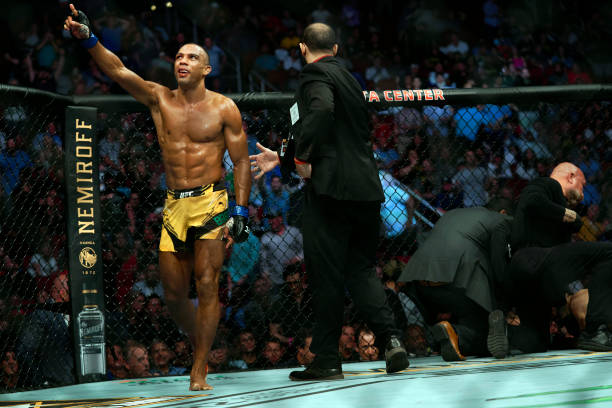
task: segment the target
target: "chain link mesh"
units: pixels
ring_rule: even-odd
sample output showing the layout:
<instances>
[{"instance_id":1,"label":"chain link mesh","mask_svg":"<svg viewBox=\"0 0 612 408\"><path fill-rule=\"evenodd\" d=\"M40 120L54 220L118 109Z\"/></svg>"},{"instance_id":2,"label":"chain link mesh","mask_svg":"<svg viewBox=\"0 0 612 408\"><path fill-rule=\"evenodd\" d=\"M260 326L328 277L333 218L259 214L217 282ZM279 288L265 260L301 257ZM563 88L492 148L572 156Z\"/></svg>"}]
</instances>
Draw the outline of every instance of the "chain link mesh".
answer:
<instances>
[{"instance_id":1,"label":"chain link mesh","mask_svg":"<svg viewBox=\"0 0 612 408\"><path fill-rule=\"evenodd\" d=\"M3 362L18 365L19 378L16 384L17 388L69 384L74 381L72 339L68 316L70 312L66 255L66 240L64 166L62 146L63 109L55 104L39 102L26 96L13 104L7 95L0 94L0 305L0 348ZM5 369L1 378L8 376Z\"/></svg>"},{"instance_id":2,"label":"chain link mesh","mask_svg":"<svg viewBox=\"0 0 612 408\"><path fill-rule=\"evenodd\" d=\"M580 212L586 222L576 239L609 240L611 233L612 200L610 102L540 103L535 100L528 105L426 106L418 104L371 110L372 139L386 200L381 209L382 221L376 271L383 282L398 325L404 331L407 348L415 355L426 355L436 351L429 330L405 286L396 282L402 267L443 213L453 208L483 204L495 196L516 199L530 178L548 175L556 162L571 161L582 167L589 183ZM73 382L74 377L54 378L72 366L72 341L60 305L61 271L66 270L63 172L61 138L52 137L51 123L61 136L62 113L27 103L2 106L0 142L9 146L11 139L29 159L14 179L4 144L2 148L1 256L0 316L3 350L16 352L24 388ZM169 347L174 374L188 372L191 363L190 342L170 318L159 279L158 250L166 183L154 126L149 113L120 113L101 110L98 122L101 162L101 199L107 333L107 364L118 377L130 358L121 348L138 343L149 347L159 339ZM303 184L297 175L283 176L276 170L253 184L250 201L251 238L228 251L220 280L221 319L209 363L210 371L295 366L309 358L303 348L313 323L311 299L304 268L300 220ZM261 110L241 109L251 155L256 153L256 142L277 150L291 127L287 108ZM364 327L347 294L341 352L345 360L358 360L359 331ZM231 160L225 155L226 182L232 203L233 179ZM40 361L50 361L49 350L62 354L46 366ZM150 360L154 371L157 351L150 348ZM193 284L189 296L197 298Z\"/></svg>"}]
</instances>

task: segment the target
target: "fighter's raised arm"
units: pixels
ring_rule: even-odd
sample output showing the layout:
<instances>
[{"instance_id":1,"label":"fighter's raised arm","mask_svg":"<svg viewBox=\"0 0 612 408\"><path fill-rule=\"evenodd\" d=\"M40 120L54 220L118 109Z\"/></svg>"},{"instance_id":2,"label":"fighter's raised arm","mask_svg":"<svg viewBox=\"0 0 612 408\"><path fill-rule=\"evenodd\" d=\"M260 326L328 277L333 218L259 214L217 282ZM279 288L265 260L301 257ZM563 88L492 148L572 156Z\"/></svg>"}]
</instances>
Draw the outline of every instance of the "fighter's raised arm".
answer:
<instances>
[{"instance_id":1,"label":"fighter's raised arm","mask_svg":"<svg viewBox=\"0 0 612 408\"><path fill-rule=\"evenodd\" d=\"M163 88L163 86L155 83L147 81L142 78L132 71L125 67L121 60L114 54L103 46L98 40L91 30L91 25L86 15L81 11L76 10L73 4L70 4L70 14L66 19L64 23L64 29L69 31L74 38L80 40L83 47L87 49L100 69L111 79L116 82L124 89L136 99L150 108L157 104L158 100L156 96L156 88Z\"/></svg>"}]
</instances>

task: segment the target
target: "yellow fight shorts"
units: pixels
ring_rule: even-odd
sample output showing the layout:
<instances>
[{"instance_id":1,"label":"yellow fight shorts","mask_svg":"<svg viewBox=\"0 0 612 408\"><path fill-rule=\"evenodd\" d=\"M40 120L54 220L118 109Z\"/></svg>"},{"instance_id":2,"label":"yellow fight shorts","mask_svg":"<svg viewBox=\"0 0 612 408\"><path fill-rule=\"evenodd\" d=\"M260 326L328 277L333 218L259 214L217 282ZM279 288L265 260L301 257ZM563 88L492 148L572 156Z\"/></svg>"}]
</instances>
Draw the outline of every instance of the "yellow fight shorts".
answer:
<instances>
[{"instance_id":1,"label":"yellow fight shorts","mask_svg":"<svg viewBox=\"0 0 612 408\"><path fill-rule=\"evenodd\" d=\"M181 252L193 248L194 240L204 239L222 240L225 225L229 217L228 208L228 197L224 182L217 183L185 190L167 190L167 196L163 212L163 225L159 247L159 251Z\"/></svg>"}]
</instances>

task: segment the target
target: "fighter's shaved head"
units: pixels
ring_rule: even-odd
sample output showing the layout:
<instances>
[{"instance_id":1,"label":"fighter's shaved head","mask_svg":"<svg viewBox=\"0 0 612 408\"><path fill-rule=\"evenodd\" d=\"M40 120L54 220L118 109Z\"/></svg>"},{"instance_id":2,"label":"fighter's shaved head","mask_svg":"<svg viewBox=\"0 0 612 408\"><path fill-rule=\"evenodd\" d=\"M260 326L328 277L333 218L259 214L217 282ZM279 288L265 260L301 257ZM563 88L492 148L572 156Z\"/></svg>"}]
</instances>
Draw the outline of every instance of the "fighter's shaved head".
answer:
<instances>
[{"instance_id":1,"label":"fighter's shaved head","mask_svg":"<svg viewBox=\"0 0 612 408\"><path fill-rule=\"evenodd\" d=\"M314 23L307 26L304 31L302 42L309 48L311 52L328 52L332 51L334 46L336 43L336 36L334 30L329 25L321 23Z\"/></svg>"},{"instance_id":2,"label":"fighter's shaved head","mask_svg":"<svg viewBox=\"0 0 612 408\"><path fill-rule=\"evenodd\" d=\"M201 46L195 43L186 43L181 47L177 53L177 54L182 53L197 53L197 54L202 56L204 60L202 60L204 64L209 64L209 58L208 54L205 49Z\"/></svg>"}]
</instances>

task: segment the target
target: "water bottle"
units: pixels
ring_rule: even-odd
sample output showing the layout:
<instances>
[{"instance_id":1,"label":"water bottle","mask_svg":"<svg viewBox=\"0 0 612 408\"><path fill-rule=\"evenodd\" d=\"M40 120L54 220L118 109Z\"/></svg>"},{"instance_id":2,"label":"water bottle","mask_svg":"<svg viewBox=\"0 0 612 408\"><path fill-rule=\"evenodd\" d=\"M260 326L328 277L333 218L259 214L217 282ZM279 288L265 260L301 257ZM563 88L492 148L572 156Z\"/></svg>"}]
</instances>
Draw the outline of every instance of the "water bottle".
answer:
<instances>
[{"instance_id":1,"label":"water bottle","mask_svg":"<svg viewBox=\"0 0 612 408\"><path fill-rule=\"evenodd\" d=\"M96 305L85 305L82 311L78 313L77 322L79 331L80 349L81 372L83 376L91 374L106 374L106 361L104 335L104 315Z\"/></svg>"}]
</instances>

